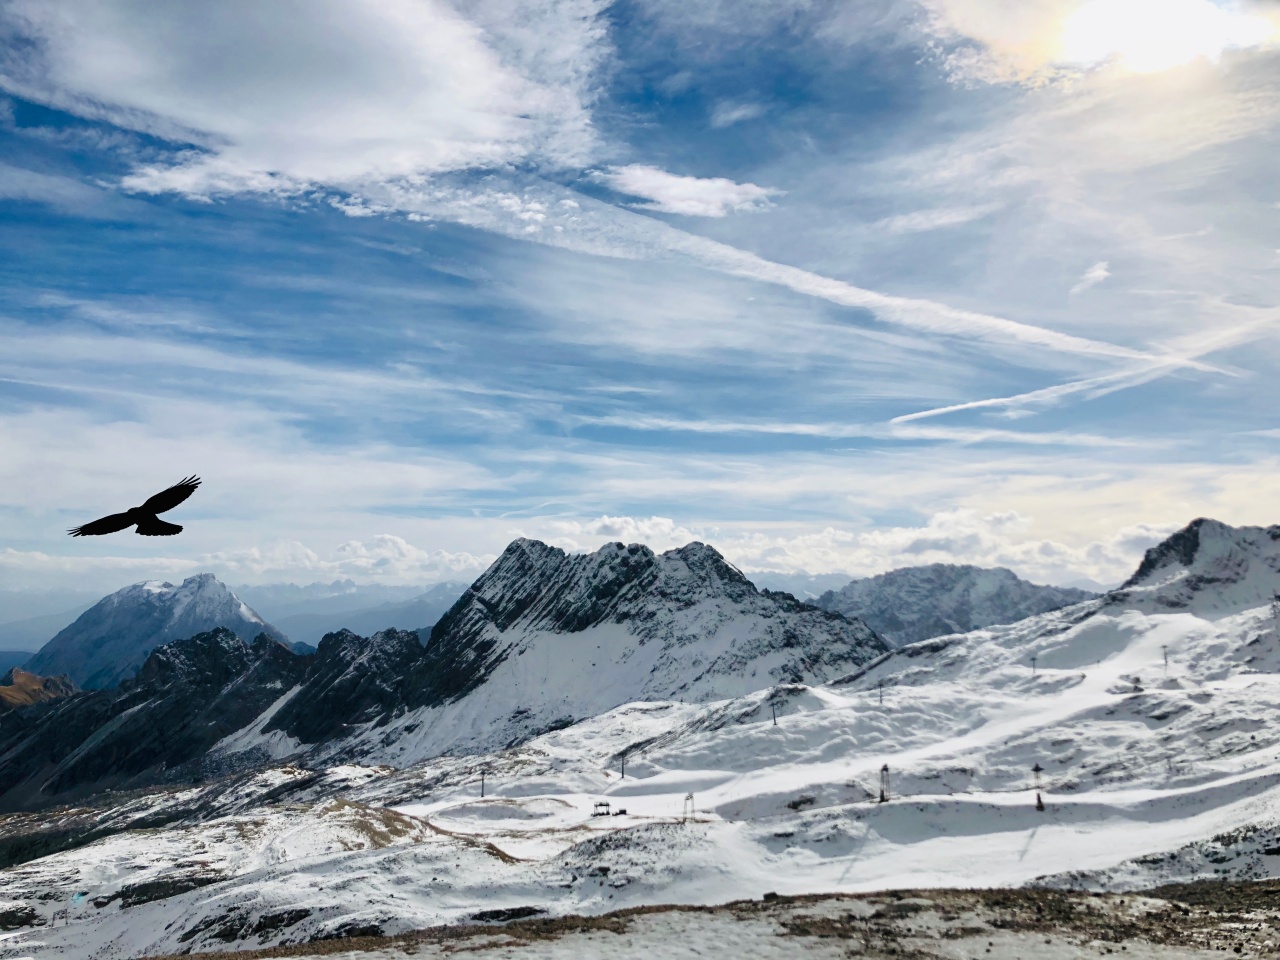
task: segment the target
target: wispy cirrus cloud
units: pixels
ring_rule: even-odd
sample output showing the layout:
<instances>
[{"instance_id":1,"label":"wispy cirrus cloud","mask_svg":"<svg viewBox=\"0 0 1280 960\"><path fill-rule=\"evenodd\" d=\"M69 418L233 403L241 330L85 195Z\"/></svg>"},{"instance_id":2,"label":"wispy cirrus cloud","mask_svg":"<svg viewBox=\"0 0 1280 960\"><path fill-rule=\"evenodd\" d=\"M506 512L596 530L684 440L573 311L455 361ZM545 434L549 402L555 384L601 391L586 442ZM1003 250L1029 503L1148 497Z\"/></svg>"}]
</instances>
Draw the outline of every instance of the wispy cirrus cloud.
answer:
<instances>
[{"instance_id":1,"label":"wispy cirrus cloud","mask_svg":"<svg viewBox=\"0 0 1280 960\"><path fill-rule=\"evenodd\" d=\"M988 216L1001 208L999 204L937 208L896 215L876 221L872 226L876 229L892 234L907 234L925 232L970 223Z\"/></svg>"},{"instance_id":2,"label":"wispy cirrus cloud","mask_svg":"<svg viewBox=\"0 0 1280 960\"><path fill-rule=\"evenodd\" d=\"M1107 261L1099 261L1087 269L1076 284L1071 287L1070 294L1075 295L1081 293L1103 282L1112 275Z\"/></svg>"},{"instance_id":3,"label":"wispy cirrus cloud","mask_svg":"<svg viewBox=\"0 0 1280 960\"><path fill-rule=\"evenodd\" d=\"M722 101L716 104L710 114L710 123L713 129L722 129L742 122L758 118L766 114L767 108L763 103Z\"/></svg>"}]
</instances>

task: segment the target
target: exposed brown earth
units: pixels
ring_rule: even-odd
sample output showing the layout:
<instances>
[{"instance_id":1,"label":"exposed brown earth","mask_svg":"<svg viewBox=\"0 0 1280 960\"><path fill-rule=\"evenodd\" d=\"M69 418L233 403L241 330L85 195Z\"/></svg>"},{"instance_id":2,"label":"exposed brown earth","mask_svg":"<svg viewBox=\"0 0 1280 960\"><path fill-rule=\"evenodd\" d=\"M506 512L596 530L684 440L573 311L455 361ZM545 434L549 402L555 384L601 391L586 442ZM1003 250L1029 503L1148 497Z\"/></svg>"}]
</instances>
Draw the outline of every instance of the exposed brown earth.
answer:
<instances>
[{"instance_id":1,"label":"exposed brown earth","mask_svg":"<svg viewBox=\"0 0 1280 960\"><path fill-rule=\"evenodd\" d=\"M652 906L624 910L602 916L517 919L510 923L440 927L392 937L360 936L230 954L203 954L249 960L260 958L317 957L343 953L431 957L463 953L493 956L519 956L522 948L541 957L550 942L567 939L561 947L582 958L629 956L646 946L662 953L654 937L719 928L727 934L754 927L759 956L862 956L912 960L1056 960L1124 954L1133 960L1181 958L1225 953L1241 957L1272 957L1280 950L1280 881L1239 882L1211 881L1166 886L1137 894L1110 894L1034 889L896 891L854 895L774 896L716 906Z\"/></svg>"},{"instance_id":2,"label":"exposed brown earth","mask_svg":"<svg viewBox=\"0 0 1280 960\"><path fill-rule=\"evenodd\" d=\"M14 667L0 681L0 713L26 706L39 702L68 696L78 690L75 685L67 676L45 677Z\"/></svg>"}]
</instances>

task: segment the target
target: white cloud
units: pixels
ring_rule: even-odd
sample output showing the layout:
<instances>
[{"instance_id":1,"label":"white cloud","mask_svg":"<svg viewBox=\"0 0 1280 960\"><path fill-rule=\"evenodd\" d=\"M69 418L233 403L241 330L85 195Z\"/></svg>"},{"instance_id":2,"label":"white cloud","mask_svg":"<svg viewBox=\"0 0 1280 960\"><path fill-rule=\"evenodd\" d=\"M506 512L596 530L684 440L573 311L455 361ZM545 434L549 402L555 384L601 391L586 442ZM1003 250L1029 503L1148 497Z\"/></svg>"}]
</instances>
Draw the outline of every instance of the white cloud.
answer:
<instances>
[{"instance_id":1,"label":"white cloud","mask_svg":"<svg viewBox=\"0 0 1280 960\"><path fill-rule=\"evenodd\" d=\"M514 162L581 165L596 147L589 114L593 76L607 42L597 17L604 0L546 0L503 12L499 3L465 2L465 15L442 0L284 0L264 5L245 0L201 7L140 5L121 0L15 0L7 5L8 32L23 37L0 63L0 85L17 94L199 148L171 163L141 166L125 182L131 190L208 196L249 191L292 195L312 184L336 185Z\"/></svg>"},{"instance_id":2,"label":"white cloud","mask_svg":"<svg viewBox=\"0 0 1280 960\"><path fill-rule=\"evenodd\" d=\"M1199 57L1215 60L1230 48L1256 47L1266 42L1274 32L1274 25L1264 17L1238 9L1229 9L1208 0L1088 0L1069 15L1062 27L1061 56L1069 63L1096 64L1118 56L1129 69L1141 72L1152 72L1186 64Z\"/></svg>"},{"instance_id":3,"label":"white cloud","mask_svg":"<svg viewBox=\"0 0 1280 960\"><path fill-rule=\"evenodd\" d=\"M120 204L113 195L72 178L44 173L0 162L0 199L6 199L41 202L80 216L93 217L101 216Z\"/></svg>"},{"instance_id":4,"label":"white cloud","mask_svg":"<svg viewBox=\"0 0 1280 960\"><path fill-rule=\"evenodd\" d=\"M240 581L269 582L283 577L301 581L313 576L322 579L349 577L362 582L425 584L454 579L472 579L496 559L496 555L423 549L396 535L382 534L362 540L351 540L340 544L324 559L298 541L282 541L262 547L220 551L199 556L197 566Z\"/></svg>"},{"instance_id":5,"label":"white cloud","mask_svg":"<svg viewBox=\"0 0 1280 960\"><path fill-rule=\"evenodd\" d=\"M852 577L871 576L894 568L932 563L968 563L986 567L1004 566L1036 582L1065 583L1084 577L1106 583L1119 582L1133 572L1145 551L1177 529L1181 524L1134 524L1098 540L1067 543L1030 533L1030 520L1014 512L983 514L968 508L936 513L920 526L896 526L865 530L828 526L801 532L745 532L734 528L681 524L667 517L602 516L594 519L549 521L539 526L543 539L570 551L593 551L607 541L641 542L660 552L697 540L710 543L744 572L837 573Z\"/></svg>"},{"instance_id":6,"label":"white cloud","mask_svg":"<svg viewBox=\"0 0 1280 960\"><path fill-rule=\"evenodd\" d=\"M667 223L574 193L576 208L563 208L558 201L569 191L547 181L498 182L496 177L486 191L437 185L382 184L373 199L387 206L511 236L601 256L658 260L683 260L732 276L776 285L843 306L869 310L882 322L920 332L1097 357L1164 362L1146 351L1082 337L925 299L885 294L804 269L766 259L754 253L672 227ZM1207 371L1212 368L1192 360L1180 366Z\"/></svg>"},{"instance_id":7,"label":"white cloud","mask_svg":"<svg viewBox=\"0 0 1280 960\"><path fill-rule=\"evenodd\" d=\"M744 103L724 101L715 105L710 117L710 124L712 128L719 129L728 127L740 122L758 118L764 115L767 109L764 104L750 102Z\"/></svg>"},{"instance_id":8,"label":"white cloud","mask_svg":"<svg viewBox=\"0 0 1280 960\"><path fill-rule=\"evenodd\" d=\"M1101 283L1111 276L1108 261L1100 261L1088 268L1077 283L1071 288L1070 293L1076 295Z\"/></svg>"},{"instance_id":9,"label":"white cloud","mask_svg":"<svg viewBox=\"0 0 1280 960\"><path fill-rule=\"evenodd\" d=\"M1061 432L1035 432L980 428L919 427L903 425L921 414L896 419L887 425L869 424L707 420L683 419L642 415L583 417L577 421L586 424L620 427L642 431L685 432L707 434L748 434L845 439L860 438L911 441L929 440L965 444L994 443L1006 444L1080 446L1090 448L1160 446L1160 442Z\"/></svg>"},{"instance_id":10,"label":"white cloud","mask_svg":"<svg viewBox=\"0 0 1280 960\"><path fill-rule=\"evenodd\" d=\"M621 193L650 200L641 208L661 212L692 216L721 217L737 212L758 212L772 205L770 199L783 191L750 183L738 183L725 178L700 178L673 174L651 166L635 164L608 170L600 175L609 186Z\"/></svg>"},{"instance_id":11,"label":"white cloud","mask_svg":"<svg viewBox=\"0 0 1280 960\"><path fill-rule=\"evenodd\" d=\"M985 204L971 206L940 208L920 211L888 217L875 222L872 227L891 234L905 234L931 231L937 229L969 223L987 216L1001 208L1000 204Z\"/></svg>"}]
</instances>

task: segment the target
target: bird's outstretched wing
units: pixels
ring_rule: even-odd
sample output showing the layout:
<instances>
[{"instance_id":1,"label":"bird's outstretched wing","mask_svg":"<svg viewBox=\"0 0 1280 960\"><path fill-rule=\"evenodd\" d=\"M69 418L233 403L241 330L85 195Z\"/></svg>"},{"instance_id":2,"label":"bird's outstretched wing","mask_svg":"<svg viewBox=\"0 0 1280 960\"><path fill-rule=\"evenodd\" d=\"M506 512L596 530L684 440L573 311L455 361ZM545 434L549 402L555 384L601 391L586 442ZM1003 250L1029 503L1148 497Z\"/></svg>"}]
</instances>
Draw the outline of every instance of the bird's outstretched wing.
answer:
<instances>
[{"instance_id":1,"label":"bird's outstretched wing","mask_svg":"<svg viewBox=\"0 0 1280 960\"><path fill-rule=\"evenodd\" d=\"M189 497L201 483L200 479L194 475L149 498L141 507L141 510L154 514L165 512L179 505Z\"/></svg>"},{"instance_id":2,"label":"bird's outstretched wing","mask_svg":"<svg viewBox=\"0 0 1280 960\"><path fill-rule=\"evenodd\" d=\"M139 535L148 536L170 536L175 535L183 530L183 526L166 522L154 516L148 516L138 522L136 531Z\"/></svg>"},{"instance_id":3,"label":"bird's outstretched wing","mask_svg":"<svg viewBox=\"0 0 1280 960\"><path fill-rule=\"evenodd\" d=\"M69 534L76 537L102 535L113 533L127 528L136 522L135 518L126 513L120 513L107 516L69 530Z\"/></svg>"}]
</instances>

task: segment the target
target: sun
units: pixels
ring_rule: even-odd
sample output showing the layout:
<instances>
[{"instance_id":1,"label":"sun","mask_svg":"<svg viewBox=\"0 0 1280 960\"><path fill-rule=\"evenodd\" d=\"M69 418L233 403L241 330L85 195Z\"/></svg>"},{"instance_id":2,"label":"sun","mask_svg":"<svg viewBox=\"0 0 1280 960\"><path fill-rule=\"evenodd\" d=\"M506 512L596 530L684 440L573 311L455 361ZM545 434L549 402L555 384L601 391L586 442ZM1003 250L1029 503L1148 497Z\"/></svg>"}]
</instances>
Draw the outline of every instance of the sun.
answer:
<instances>
[{"instance_id":1,"label":"sun","mask_svg":"<svg viewBox=\"0 0 1280 960\"><path fill-rule=\"evenodd\" d=\"M1116 58L1134 72L1156 72L1187 64L1201 57L1216 59L1227 49L1258 46L1272 38L1276 31L1275 25L1264 17L1222 7L1208 0L1088 0L1065 20L1061 41L1063 59L1068 63L1095 64Z\"/></svg>"}]
</instances>

